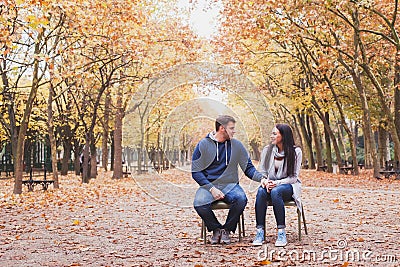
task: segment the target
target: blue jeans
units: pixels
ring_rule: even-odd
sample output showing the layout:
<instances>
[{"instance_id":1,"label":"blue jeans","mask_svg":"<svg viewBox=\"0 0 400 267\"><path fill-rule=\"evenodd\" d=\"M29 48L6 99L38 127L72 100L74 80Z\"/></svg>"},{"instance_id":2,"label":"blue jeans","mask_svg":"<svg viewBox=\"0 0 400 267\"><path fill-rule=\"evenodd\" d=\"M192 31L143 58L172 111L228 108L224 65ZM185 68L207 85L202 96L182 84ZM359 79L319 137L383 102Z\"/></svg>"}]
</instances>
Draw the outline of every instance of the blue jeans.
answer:
<instances>
[{"instance_id":1,"label":"blue jeans","mask_svg":"<svg viewBox=\"0 0 400 267\"><path fill-rule=\"evenodd\" d=\"M256 216L256 224L257 228L261 228L265 229L265 222L266 212L268 204L272 204L275 217L278 229L285 229L285 212L284 201L291 201L293 193L293 189L291 184L282 184L274 188L268 193L266 189L260 186L257 193L256 198L255 208Z\"/></svg>"},{"instance_id":2,"label":"blue jeans","mask_svg":"<svg viewBox=\"0 0 400 267\"><path fill-rule=\"evenodd\" d=\"M235 232L237 224L242 213L247 203L247 198L245 192L239 184L227 184L229 185L215 186L219 189L225 194L225 198L221 201L227 202L226 203L231 205L228 214L225 224L223 225L219 222L210 206L215 200L210 192L206 189L201 187L197 190L194 201L194 207L196 211L199 215L204 221L208 231L212 231L218 228L220 229L224 229L228 231Z\"/></svg>"}]
</instances>

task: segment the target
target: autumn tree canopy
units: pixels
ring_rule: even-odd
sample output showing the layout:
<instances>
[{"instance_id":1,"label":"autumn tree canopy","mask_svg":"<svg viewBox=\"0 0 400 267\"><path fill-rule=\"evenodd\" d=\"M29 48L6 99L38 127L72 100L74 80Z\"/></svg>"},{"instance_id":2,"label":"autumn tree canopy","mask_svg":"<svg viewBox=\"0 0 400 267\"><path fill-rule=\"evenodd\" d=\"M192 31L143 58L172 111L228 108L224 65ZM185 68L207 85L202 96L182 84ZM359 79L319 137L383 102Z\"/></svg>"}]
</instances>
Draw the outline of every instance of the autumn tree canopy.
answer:
<instances>
[{"instance_id":1,"label":"autumn tree canopy","mask_svg":"<svg viewBox=\"0 0 400 267\"><path fill-rule=\"evenodd\" d=\"M196 115L201 126L206 124L202 117L207 112L207 105L186 105L195 99L205 97L196 88L211 91L220 96L227 96L224 101L217 100L241 118L252 150L257 150L268 141L268 135L260 132L266 123L265 119L257 120L267 110L272 112L271 120L290 123L296 134L296 143L302 147L312 167L327 164L329 172L336 163L340 167L348 161L355 167L361 162L374 169L374 176L379 176L379 170L388 159L400 160L400 40L398 36L398 1L241 1L231 0L205 1L124 1L120 0L92 1L17 0L1 2L0 7L0 135L3 151L7 143L11 144L15 178L15 193L22 193L22 174L25 169L26 139L32 137L50 145L53 163L62 153L62 173L67 173L70 159L74 158L75 173L80 174L79 158L83 159L82 183L95 176L99 147L102 155L102 167L108 169L109 149L113 144L112 165L115 179L122 176L123 146L140 147L141 152L156 144L166 150L167 142L159 141L159 135L178 120L187 120ZM155 107L147 106L148 94L140 94L146 86L177 66L188 66L199 62L217 64L238 72L254 86L251 92L241 88L244 82L224 83L224 79L236 76L229 73L221 73L220 78L204 75L200 82L187 80L186 84L176 84L154 101ZM176 130L189 132L196 141L203 132L195 129L194 122ZM123 125L127 120L126 114L134 115L133 132L127 133ZM173 115L178 108L188 109L184 117L178 118ZM181 75L190 75L193 69L182 68ZM134 141L123 141L123 134L130 134ZM262 101L255 106L249 103L254 100ZM184 145L178 141L168 147ZM139 94L143 99L132 99ZM160 86L151 90L163 90Z\"/></svg>"}]
</instances>

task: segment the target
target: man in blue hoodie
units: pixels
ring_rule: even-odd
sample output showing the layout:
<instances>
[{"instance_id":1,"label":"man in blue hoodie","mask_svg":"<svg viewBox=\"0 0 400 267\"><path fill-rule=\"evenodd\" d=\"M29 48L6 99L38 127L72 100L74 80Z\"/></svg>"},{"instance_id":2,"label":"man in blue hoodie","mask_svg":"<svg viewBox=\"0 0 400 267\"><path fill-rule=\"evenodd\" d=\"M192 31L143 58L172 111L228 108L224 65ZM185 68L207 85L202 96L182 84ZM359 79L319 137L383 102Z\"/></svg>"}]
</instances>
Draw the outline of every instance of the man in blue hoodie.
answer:
<instances>
[{"instance_id":1,"label":"man in blue hoodie","mask_svg":"<svg viewBox=\"0 0 400 267\"><path fill-rule=\"evenodd\" d=\"M242 169L246 176L256 181L261 181L262 177L261 173L257 172L250 159L247 151L241 142L233 138L235 131L235 119L227 115L221 115L216 120L215 127L215 132L210 133L198 143L194 151L192 159L192 177L200 186L196 193L194 201L194 207L198 214L204 221L208 231L213 231L213 235L211 239L211 244L223 243L230 244L230 232L234 232L240 217L247 203L247 198L245 192L239 184L238 169L238 165ZM221 200L231 205L225 224L223 225L219 222L211 208L211 204L216 200Z\"/></svg>"}]
</instances>

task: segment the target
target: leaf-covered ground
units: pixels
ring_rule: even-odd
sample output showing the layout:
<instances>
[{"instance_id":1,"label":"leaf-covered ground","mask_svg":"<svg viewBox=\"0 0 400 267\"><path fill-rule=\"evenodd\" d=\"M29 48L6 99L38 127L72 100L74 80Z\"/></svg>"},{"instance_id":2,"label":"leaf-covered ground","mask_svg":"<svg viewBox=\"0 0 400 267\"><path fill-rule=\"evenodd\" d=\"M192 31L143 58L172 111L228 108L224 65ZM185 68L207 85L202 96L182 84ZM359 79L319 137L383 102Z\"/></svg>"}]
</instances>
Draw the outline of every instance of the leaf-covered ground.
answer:
<instances>
[{"instance_id":1,"label":"leaf-covered ground","mask_svg":"<svg viewBox=\"0 0 400 267\"><path fill-rule=\"evenodd\" d=\"M246 190L249 201L245 211L245 222L246 236L240 243L236 234L232 234L232 245L204 245L199 238L201 222L191 205L197 186L185 170L170 170L161 174L153 173L116 180L111 180L111 174L99 171L99 176L88 184L80 184L80 177L73 175L61 177L61 189L44 192L38 186L34 192L25 192L19 196L12 195L13 180L0 179L0 232L0 266L262 266L400 266L399 242L400 232L400 180L389 179L377 180L373 178L370 171L363 170L359 176L330 174L308 170L302 170L303 199L308 230L308 235L298 242L296 209L292 207L287 208L287 228L289 244L285 248L275 249L275 225L271 208L267 215L267 243L261 247L251 246L255 225L254 202L257 184L246 178L241 178L241 184ZM218 217L222 219L226 216L226 211L218 211Z\"/></svg>"}]
</instances>

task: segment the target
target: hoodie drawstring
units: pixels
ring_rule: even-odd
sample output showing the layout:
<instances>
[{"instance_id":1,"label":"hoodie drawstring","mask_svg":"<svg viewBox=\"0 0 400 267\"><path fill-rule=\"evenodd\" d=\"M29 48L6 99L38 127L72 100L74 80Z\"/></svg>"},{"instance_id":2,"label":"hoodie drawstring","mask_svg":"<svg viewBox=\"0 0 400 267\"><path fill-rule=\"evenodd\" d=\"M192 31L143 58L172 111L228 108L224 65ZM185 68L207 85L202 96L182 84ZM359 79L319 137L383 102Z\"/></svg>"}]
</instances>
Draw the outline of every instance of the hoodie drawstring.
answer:
<instances>
[{"instance_id":1,"label":"hoodie drawstring","mask_svg":"<svg viewBox=\"0 0 400 267\"><path fill-rule=\"evenodd\" d=\"M225 162L227 167L228 164L228 154L227 141L225 141ZM217 161L219 161L219 155L218 142L214 142L216 143L216 147L217 153L216 151Z\"/></svg>"},{"instance_id":2,"label":"hoodie drawstring","mask_svg":"<svg viewBox=\"0 0 400 267\"><path fill-rule=\"evenodd\" d=\"M227 145L227 141L225 141L225 145L226 159L226 167L228 164L228 156L227 149L228 151Z\"/></svg>"}]
</instances>

